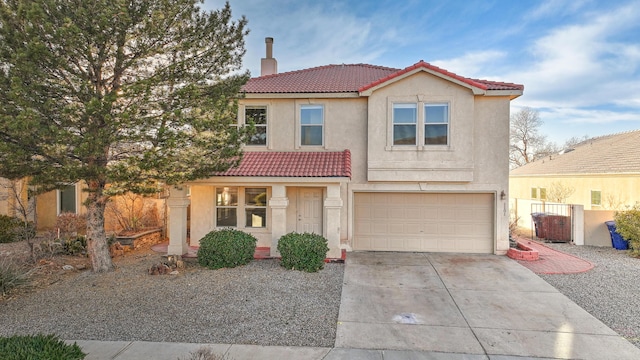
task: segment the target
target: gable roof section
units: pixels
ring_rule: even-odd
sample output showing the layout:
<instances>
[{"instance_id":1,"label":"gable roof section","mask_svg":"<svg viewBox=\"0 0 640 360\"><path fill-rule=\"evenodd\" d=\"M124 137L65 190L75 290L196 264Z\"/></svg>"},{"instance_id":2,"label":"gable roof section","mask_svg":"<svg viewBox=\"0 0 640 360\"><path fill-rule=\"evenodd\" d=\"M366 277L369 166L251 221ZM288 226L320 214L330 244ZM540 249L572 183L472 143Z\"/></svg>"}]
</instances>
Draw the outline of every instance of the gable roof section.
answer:
<instances>
[{"instance_id":1,"label":"gable roof section","mask_svg":"<svg viewBox=\"0 0 640 360\"><path fill-rule=\"evenodd\" d=\"M301 70L253 78L244 85L243 91L250 94L285 93L343 93L347 92L359 93L388 84L419 71L425 71L453 82L482 91L493 90L523 92L523 85L485 80L466 78L432 65L423 61L421 61L404 69L397 69L365 64L352 64L330 65Z\"/></svg>"},{"instance_id":2,"label":"gable roof section","mask_svg":"<svg viewBox=\"0 0 640 360\"><path fill-rule=\"evenodd\" d=\"M244 153L241 163L237 167L229 169L224 172L215 174L215 176L238 176L261 177L344 177L351 178L351 155L349 149L343 151L311 152L268 152L256 151Z\"/></svg>"},{"instance_id":3,"label":"gable roof section","mask_svg":"<svg viewBox=\"0 0 640 360\"><path fill-rule=\"evenodd\" d=\"M609 174L640 174L640 130L626 132L599 137L587 140L575 146L572 150L539 159L510 171L510 176L520 177L533 176L568 175Z\"/></svg>"}]
</instances>

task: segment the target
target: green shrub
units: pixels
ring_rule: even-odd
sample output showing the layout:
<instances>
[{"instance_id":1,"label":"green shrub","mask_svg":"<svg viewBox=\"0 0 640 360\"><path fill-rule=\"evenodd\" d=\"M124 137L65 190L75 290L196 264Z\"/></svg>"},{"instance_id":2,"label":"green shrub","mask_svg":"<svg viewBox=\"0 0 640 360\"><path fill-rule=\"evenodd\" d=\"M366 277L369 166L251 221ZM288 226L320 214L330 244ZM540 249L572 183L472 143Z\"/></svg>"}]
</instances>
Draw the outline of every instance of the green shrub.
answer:
<instances>
[{"instance_id":1,"label":"green shrub","mask_svg":"<svg viewBox=\"0 0 640 360\"><path fill-rule=\"evenodd\" d=\"M616 212L614 218L616 226L616 231L625 239L629 241L631 252L635 255L640 255L640 205L635 205L632 209Z\"/></svg>"},{"instance_id":2,"label":"green shrub","mask_svg":"<svg viewBox=\"0 0 640 360\"><path fill-rule=\"evenodd\" d=\"M210 269L217 269L227 267L234 267L247 264L253 259L255 251L257 240L253 235L234 229L213 230L200 240L200 246L197 255L199 264Z\"/></svg>"},{"instance_id":3,"label":"green shrub","mask_svg":"<svg viewBox=\"0 0 640 360\"><path fill-rule=\"evenodd\" d=\"M82 236L79 236L66 239L60 239L62 247L62 253L66 255L77 255L86 254L87 242L86 237Z\"/></svg>"},{"instance_id":4,"label":"green shrub","mask_svg":"<svg viewBox=\"0 0 640 360\"><path fill-rule=\"evenodd\" d=\"M44 254L51 256L60 254L65 255L70 255L74 256L79 255L87 255L87 240L85 236L73 236L75 237L63 238L50 238L41 242L39 251Z\"/></svg>"},{"instance_id":5,"label":"green shrub","mask_svg":"<svg viewBox=\"0 0 640 360\"><path fill-rule=\"evenodd\" d=\"M6 360L20 360L24 359L35 360L77 360L84 359L86 355L76 343L72 345L67 344L54 335L29 335L27 336L22 336L0 337L0 358Z\"/></svg>"},{"instance_id":6,"label":"green shrub","mask_svg":"<svg viewBox=\"0 0 640 360\"><path fill-rule=\"evenodd\" d=\"M4 215L0 215L0 243L8 243L16 241L15 230L22 223L18 219L8 216Z\"/></svg>"},{"instance_id":7,"label":"green shrub","mask_svg":"<svg viewBox=\"0 0 640 360\"><path fill-rule=\"evenodd\" d=\"M309 272L315 272L323 268L326 255L329 250L326 239L320 235L311 233L299 233L293 232L280 237L277 248L281 255L281 265L288 269L303 270Z\"/></svg>"},{"instance_id":8,"label":"green shrub","mask_svg":"<svg viewBox=\"0 0 640 360\"><path fill-rule=\"evenodd\" d=\"M0 258L0 296L3 296L9 293L9 291L17 287L27 284L28 282L29 271L23 267L16 264L8 259L3 257L4 258Z\"/></svg>"}]
</instances>

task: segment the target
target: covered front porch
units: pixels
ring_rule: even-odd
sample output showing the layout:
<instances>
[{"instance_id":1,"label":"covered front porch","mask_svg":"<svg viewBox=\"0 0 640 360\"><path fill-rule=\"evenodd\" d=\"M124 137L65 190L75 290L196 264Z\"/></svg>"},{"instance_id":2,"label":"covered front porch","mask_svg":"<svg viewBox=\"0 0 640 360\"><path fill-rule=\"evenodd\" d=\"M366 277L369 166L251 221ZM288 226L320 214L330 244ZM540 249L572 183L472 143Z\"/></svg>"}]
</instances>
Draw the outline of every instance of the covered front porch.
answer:
<instances>
[{"instance_id":1,"label":"covered front porch","mask_svg":"<svg viewBox=\"0 0 640 360\"><path fill-rule=\"evenodd\" d=\"M328 258L342 258L340 242L343 226L347 193L347 184L350 180L350 153L346 150L342 152L301 153L246 153L240 166L210 178L171 188L168 200L168 228L169 244L167 250L168 255L188 255L189 246L198 246L201 238L214 229L231 227L251 234L258 238L258 248L269 248L269 257L279 257L277 246L280 237L291 232L311 232L322 235L327 239L329 248Z\"/></svg>"}]
</instances>

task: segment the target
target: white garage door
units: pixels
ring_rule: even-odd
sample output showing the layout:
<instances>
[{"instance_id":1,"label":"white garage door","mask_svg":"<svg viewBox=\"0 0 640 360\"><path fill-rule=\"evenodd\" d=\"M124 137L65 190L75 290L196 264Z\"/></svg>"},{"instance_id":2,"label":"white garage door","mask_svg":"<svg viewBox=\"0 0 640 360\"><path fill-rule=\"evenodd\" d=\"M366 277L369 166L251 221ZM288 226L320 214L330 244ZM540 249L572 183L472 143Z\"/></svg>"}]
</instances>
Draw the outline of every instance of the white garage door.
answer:
<instances>
[{"instance_id":1,"label":"white garage door","mask_svg":"<svg viewBox=\"0 0 640 360\"><path fill-rule=\"evenodd\" d=\"M354 250L393 251L455 252L470 253L493 253L494 234L493 225L493 194L461 194L389 193L355 193L355 205Z\"/></svg>"}]
</instances>

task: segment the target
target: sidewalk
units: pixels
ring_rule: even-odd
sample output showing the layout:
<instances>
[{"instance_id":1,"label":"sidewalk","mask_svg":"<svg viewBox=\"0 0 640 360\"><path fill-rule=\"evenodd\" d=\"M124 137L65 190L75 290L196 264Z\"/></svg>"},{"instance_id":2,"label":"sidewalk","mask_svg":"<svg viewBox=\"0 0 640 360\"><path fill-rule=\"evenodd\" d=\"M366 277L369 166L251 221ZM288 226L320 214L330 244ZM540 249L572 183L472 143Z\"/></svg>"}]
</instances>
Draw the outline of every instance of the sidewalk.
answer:
<instances>
[{"instance_id":1,"label":"sidewalk","mask_svg":"<svg viewBox=\"0 0 640 360\"><path fill-rule=\"evenodd\" d=\"M168 343L163 343L136 341L132 342L118 341L105 341L77 340L76 343L88 354L85 360L191 360L190 356L199 349L205 347L210 348L218 357L214 360L249 360L253 359L276 360L288 359L305 360L361 360L404 359L455 360L459 359L472 360L490 359L489 356L447 353L412 351L352 349L316 347L293 347L242 345L216 344ZM521 359L514 357L501 357L500 360ZM72 344L75 341L67 341Z\"/></svg>"}]
</instances>

